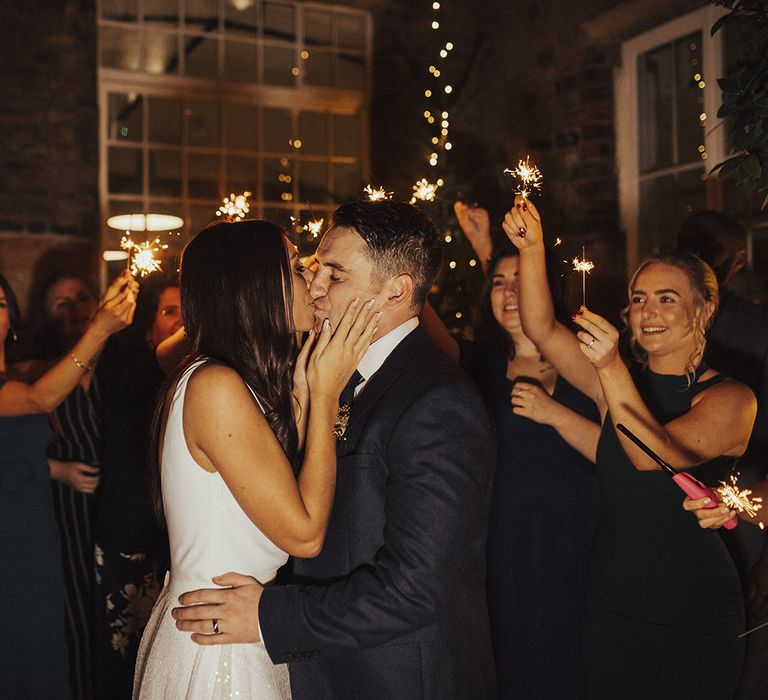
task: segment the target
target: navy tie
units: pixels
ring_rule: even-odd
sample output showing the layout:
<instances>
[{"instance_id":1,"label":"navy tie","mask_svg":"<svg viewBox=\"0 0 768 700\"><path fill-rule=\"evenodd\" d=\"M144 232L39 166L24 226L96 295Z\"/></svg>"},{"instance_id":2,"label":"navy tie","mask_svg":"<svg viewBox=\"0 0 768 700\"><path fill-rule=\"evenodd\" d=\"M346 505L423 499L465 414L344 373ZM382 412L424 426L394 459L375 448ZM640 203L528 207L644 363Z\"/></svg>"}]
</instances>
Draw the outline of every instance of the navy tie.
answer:
<instances>
[{"instance_id":1,"label":"navy tie","mask_svg":"<svg viewBox=\"0 0 768 700\"><path fill-rule=\"evenodd\" d=\"M345 387L342 391L339 398L339 405L347 404L350 405L354 402L356 387L363 381L363 377L359 371L355 370L355 371Z\"/></svg>"},{"instance_id":2,"label":"navy tie","mask_svg":"<svg viewBox=\"0 0 768 700\"><path fill-rule=\"evenodd\" d=\"M334 426L334 433L337 438L342 438L346 431L350 416L351 406L354 400L354 395L355 389L363 379L362 375L356 370L341 393L339 399L339 407Z\"/></svg>"}]
</instances>

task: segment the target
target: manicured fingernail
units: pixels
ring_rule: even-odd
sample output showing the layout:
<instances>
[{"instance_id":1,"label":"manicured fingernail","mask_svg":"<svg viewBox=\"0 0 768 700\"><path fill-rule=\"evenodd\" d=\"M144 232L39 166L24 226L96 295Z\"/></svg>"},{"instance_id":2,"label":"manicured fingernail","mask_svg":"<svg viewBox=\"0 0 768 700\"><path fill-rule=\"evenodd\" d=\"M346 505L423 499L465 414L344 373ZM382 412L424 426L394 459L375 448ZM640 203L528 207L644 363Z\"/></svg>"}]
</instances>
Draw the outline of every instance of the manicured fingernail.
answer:
<instances>
[{"instance_id":1,"label":"manicured fingernail","mask_svg":"<svg viewBox=\"0 0 768 700\"><path fill-rule=\"evenodd\" d=\"M585 308L584 306L580 306L578 310L576 312L577 315L582 315L584 312Z\"/></svg>"},{"instance_id":2,"label":"manicured fingernail","mask_svg":"<svg viewBox=\"0 0 768 700\"><path fill-rule=\"evenodd\" d=\"M383 310L381 310L376 314L376 318L379 319L383 316Z\"/></svg>"},{"instance_id":3,"label":"manicured fingernail","mask_svg":"<svg viewBox=\"0 0 768 700\"><path fill-rule=\"evenodd\" d=\"M522 207L524 211L527 211L527 204L524 202L523 201Z\"/></svg>"},{"instance_id":4,"label":"manicured fingernail","mask_svg":"<svg viewBox=\"0 0 768 700\"><path fill-rule=\"evenodd\" d=\"M352 301L353 307L357 307L358 306L360 301L359 297L357 297Z\"/></svg>"},{"instance_id":5,"label":"manicured fingernail","mask_svg":"<svg viewBox=\"0 0 768 700\"><path fill-rule=\"evenodd\" d=\"M376 299L370 299L367 303L367 307L370 308L372 308L374 304L375 300Z\"/></svg>"},{"instance_id":6,"label":"manicured fingernail","mask_svg":"<svg viewBox=\"0 0 768 700\"><path fill-rule=\"evenodd\" d=\"M326 318L323 322L323 330L327 330L330 328L330 324L329 319Z\"/></svg>"},{"instance_id":7,"label":"manicured fingernail","mask_svg":"<svg viewBox=\"0 0 768 700\"><path fill-rule=\"evenodd\" d=\"M705 505L710 503L711 501L711 499L709 498L705 498L704 503Z\"/></svg>"},{"instance_id":8,"label":"manicured fingernail","mask_svg":"<svg viewBox=\"0 0 768 700\"><path fill-rule=\"evenodd\" d=\"M520 228L518 231L518 233L519 237L524 238L525 238L526 234L527 233L525 228Z\"/></svg>"},{"instance_id":9,"label":"manicured fingernail","mask_svg":"<svg viewBox=\"0 0 768 700\"><path fill-rule=\"evenodd\" d=\"M571 320L574 321L578 318L578 314L577 313L573 313L572 315L571 313Z\"/></svg>"},{"instance_id":10,"label":"manicured fingernail","mask_svg":"<svg viewBox=\"0 0 768 700\"><path fill-rule=\"evenodd\" d=\"M515 206L518 210L522 207L521 206L519 203L516 203Z\"/></svg>"}]
</instances>

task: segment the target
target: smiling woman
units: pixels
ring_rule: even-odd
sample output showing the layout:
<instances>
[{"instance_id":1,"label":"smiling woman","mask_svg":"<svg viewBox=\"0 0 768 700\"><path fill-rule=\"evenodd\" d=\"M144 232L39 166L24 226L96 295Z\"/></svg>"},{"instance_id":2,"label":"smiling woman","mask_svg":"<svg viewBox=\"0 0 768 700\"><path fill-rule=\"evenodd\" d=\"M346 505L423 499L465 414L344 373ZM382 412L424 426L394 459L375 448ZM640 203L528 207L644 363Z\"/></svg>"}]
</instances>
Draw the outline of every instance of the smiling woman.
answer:
<instances>
[{"instance_id":1,"label":"smiling woman","mask_svg":"<svg viewBox=\"0 0 768 700\"><path fill-rule=\"evenodd\" d=\"M597 463L601 497L601 518L591 555L583 639L587 697L594 698L636 697L733 697L739 675L743 648L738 636L744 629L740 584L732 561L721 539L701 535L695 519L681 509L681 495L674 483L637 447L613 428L622 422L666 460L709 485L724 478L747 445L756 410L754 395L747 387L705 366L702 361L705 329L717 307L717 284L712 270L697 257L684 253L650 259L642 264L630 283L627 322L642 367L630 371L618 353L619 332L609 322L582 306L572 318L580 329L576 335L555 321L545 277L543 235L540 218L533 204L517 197L516 206L505 217L504 230L521 255L520 305L523 327L560 372L598 404L603 420Z\"/></svg>"},{"instance_id":2,"label":"smiling woman","mask_svg":"<svg viewBox=\"0 0 768 700\"><path fill-rule=\"evenodd\" d=\"M664 372L667 365L673 374L683 364L686 374L692 376L702 359L706 343L706 333L712 322L718 303L718 285L714 272L697 257L691 254L677 253L647 258L634 274L629 285L629 304L621 314L631 333L631 349L643 365L648 365L649 354L654 356L658 371Z\"/></svg>"}]
</instances>

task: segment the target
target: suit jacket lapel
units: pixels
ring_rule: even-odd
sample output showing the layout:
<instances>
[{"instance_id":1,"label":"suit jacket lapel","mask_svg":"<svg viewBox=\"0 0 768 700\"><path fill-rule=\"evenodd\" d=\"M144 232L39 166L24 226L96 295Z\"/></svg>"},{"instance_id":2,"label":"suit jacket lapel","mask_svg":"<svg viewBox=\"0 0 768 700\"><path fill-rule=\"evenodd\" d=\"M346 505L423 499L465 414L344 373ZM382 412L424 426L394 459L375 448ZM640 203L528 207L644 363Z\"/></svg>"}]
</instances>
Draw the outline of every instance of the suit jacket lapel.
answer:
<instances>
[{"instance_id":1,"label":"suit jacket lapel","mask_svg":"<svg viewBox=\"0 0 768 700\"><path fill-rule=\"evenodd\" d=\"M419 326L399 343L381 366L367 382L359 396L355 401L351 409L349 422L345 434L337 443L337 452L339 456L354 451L367 416L376 406L380 397L401 374L413 352L425 342L424 332Z\"/></svg>"}]
</instances>

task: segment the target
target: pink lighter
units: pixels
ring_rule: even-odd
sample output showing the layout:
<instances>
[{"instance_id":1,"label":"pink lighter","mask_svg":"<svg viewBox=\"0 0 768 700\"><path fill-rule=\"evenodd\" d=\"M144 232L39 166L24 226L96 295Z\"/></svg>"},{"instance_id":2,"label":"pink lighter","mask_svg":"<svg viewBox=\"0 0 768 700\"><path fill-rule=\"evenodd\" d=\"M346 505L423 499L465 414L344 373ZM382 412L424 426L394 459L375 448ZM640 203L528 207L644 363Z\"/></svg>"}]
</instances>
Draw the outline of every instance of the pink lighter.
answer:
<instances>
[{"instance_id":1,"label":"pink lighter","mask_svg":"<svg viewBox=\"0 0 768 700\"><path fill-rule=\"evenodd\" d=\"M679 471L663 460L625 426L621 424L616 424L616 428L642 450L665 471L672 476L673 481L691 498L696 499L710 497L710 502L704 508L717 508L717 496L714 491L688 473ZM731 530L737 526L739 519L735 516L724 524L725 528Z\"/></svg>"}]
</instances>

